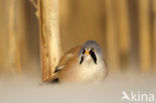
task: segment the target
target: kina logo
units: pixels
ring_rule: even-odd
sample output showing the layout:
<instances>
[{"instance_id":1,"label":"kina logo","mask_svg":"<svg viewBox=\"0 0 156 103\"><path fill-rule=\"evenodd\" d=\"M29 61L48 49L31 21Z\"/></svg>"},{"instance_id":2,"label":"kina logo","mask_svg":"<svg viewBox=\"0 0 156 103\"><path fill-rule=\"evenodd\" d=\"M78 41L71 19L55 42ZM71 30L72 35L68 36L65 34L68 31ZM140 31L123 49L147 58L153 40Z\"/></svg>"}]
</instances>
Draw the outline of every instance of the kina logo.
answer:
<instances>
[{"instance_id":1,"label":"kina logo","mask_svg":"<svg viewBox=\"0 0 156 103\"><path fill-rule=\"evenodd\" d=\"M128 93L124 91L122 91L122 95L123 95L121 98L122 101L137 102L144 102L142 103L146 102L150 103L148 102L154 102L155 101L155 97L154 94L150 93L146 94L148 93L142 93L139 91L135 92L131 91L132 92Z\"/></svg>"}]
</instances>

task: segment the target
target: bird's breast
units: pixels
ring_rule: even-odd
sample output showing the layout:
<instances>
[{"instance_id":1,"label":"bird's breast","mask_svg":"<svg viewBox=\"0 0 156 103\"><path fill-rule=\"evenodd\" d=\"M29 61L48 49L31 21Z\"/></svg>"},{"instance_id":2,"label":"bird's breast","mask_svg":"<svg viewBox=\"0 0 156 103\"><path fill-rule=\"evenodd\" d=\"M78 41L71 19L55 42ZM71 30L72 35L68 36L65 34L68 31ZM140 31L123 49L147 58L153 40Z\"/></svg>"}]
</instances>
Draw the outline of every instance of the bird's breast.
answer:
<instances>
[{"instance_id":1,"label":"bird's breast","mask_svg":"<svg viewBox=\"0 0 156 103\"><path fill-rule=\"evenodd\" d=\"M82 64L79 69L79 78L83 81L87 81L96 80L103 79L105 75L105 69L104 65L96 64Z\"/></svg>"},{"instance_id":2,"label":"bird's breast","mask_svg":"<svg viewBox=\"0 0 156 103\"><path fill-rule=\"evenodd\" d=\"M80 82L88 82L96 80L100 80L104 79L106 73L105 70L106 69L103 63L99 64L91 63L84 62L86 63L78 64L77 64L70 66L70 70L68 67L68 70L64 70L64 73L62 70L60 77L61 77L60 80L62 82L77 82L75 83Z\"/></svg>"}]
</instances>

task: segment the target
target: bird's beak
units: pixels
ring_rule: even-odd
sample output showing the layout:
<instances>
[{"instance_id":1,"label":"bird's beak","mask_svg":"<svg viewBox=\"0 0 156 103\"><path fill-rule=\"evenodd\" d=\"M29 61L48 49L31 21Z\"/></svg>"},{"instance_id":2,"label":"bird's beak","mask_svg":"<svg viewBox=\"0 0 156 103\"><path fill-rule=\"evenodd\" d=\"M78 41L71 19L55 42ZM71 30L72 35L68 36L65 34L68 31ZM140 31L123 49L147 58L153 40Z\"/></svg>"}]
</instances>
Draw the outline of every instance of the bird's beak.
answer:
<instances>
[{"instance_id":1,"label":"bird's beak","mask_svg":"<svg viewBox=\"0 0 156 103\"><path fill-rule=\"evenodd\" d=\"M87 55L91 54L89 52L89 51L86 50L84 54Z\"/></svg>"}]
</instances>

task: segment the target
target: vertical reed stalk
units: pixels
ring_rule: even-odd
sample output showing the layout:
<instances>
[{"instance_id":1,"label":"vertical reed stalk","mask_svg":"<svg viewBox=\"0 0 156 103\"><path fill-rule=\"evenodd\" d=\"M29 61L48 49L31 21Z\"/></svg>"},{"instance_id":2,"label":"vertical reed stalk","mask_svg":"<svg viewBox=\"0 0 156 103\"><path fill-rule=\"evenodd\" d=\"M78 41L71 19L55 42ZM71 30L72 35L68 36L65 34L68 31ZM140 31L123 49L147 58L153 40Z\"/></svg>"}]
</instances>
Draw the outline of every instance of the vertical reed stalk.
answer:
<instances>
[{"instance_id":1,"label":"vertical reed stalk","mask_svg":"<svg viewBox=\"0 0 156 103\"><path fill-rule=\"evenodd\" d=\"M58 8L58 0L38 0L37 4L32 0L31 0L34 5L37 9L36 15L37 15L40 25L40 45L41 53L42 71L42 80L45 81L50 78L52 78L54 69L56 66L60 58L61 54L60 36L59 33L59 25Z\"/></svg>"},{"instance_id":2,"label":"vertical reed stalk","mask_svg":"<svg viewBox=\"0 0 156 103\"><path fill-rule=\"evenodd\" d=\"M109 62L109 64L112 64L108 66L113 69L114 67L116 70L119 69L119 59L117 45L117 31L116 33L117 27L116 29L115 15L112 3L112 0L105 0L106 13L107 25L106 34L107 32L107 40L106 38L107 42L107 48L109 60L108 58Z\"/></svg>"},{"instance_id":3,"label":"vertical reed stalk","mask_svg":"<svg viewBox=\"0 0 156 103\"><path fill-rule=\"evenodd\" d=\"M121 62L124 67L125 64L125 67L128 67L129 62L130 58L129 59L130 53L130 38L131 40L130 35L130 22L128 8L127 0L118 0L117 2L116 0L117 8L117 14L118 28L119 42L120 54L121 58Z\"/></svg>"},{"instance_id":4,"label":"vertical reed stalk","mask_svg":"<svg viewBox=\"0 0 156 103\"><path fill-rule=\"evenodd\" d=\"M8 42L9 46L8 53L9 58L8 56L9 60L9 69L11 69L10 71L13 73L19 73L17 74L21 73L21 64L19 52L18 45L18 41L16 31L15 15L15 1L17 0L10 0L9 3L9 21L8 19L9 23L8 33L9 33L8 39L9 43Z\"/></svg>"},{"instance_id":5,"label":"vertical reed stalk","mask_svg":"<svg viewBox=\"0 0 156 103\"><path fill-rule=\"evenodd\" d=\"M150 4L149 6L150 0L139 0L138 4L139 6L139 35L140 41L139 39L140 50L139 48L140 52L139 50L140 56L140 62L141 70L144 72L148 72L150 71L151 63L151 49L150 40L151 42L150 36L151 32L150 31L150 17L149 10Z\"/></svg>"},{"instance_id":6,"label":"vertical reed stalk","mask_svg":"<svg viewBox=\"0 0 156 103\"><path fill-rule=\"evenodd\" d=\"M154 41L154 54L153 58L154 62L154 70L156 73L156 0L152 0L153 8L153 21L154 19L153 24L153 33L154 39L153 37Z\"/></svg>"}]
</instances>

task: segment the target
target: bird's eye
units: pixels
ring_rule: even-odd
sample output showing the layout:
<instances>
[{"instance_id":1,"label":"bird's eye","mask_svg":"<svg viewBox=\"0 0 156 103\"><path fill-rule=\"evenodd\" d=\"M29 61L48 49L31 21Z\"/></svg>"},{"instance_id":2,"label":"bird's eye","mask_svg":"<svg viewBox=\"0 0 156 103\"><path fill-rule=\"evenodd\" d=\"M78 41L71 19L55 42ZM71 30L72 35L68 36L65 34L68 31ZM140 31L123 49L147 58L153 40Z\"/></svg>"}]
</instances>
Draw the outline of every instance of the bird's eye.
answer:
<instances>
[{"instance_id":1,"label":"bird's eye","mask_svg":"<svg viewBox=\"0 0 156 103\"><path fill-rule=\"evenodd\" d=\"M82 53L84 54L85 53L85 49L84 48Z\"/></svg>"},{"instance_id":2,"label":"bird's eye","mask_svg":"<svg viewBox=\"0 0 156 103\"><path fill-rule=\"evenodd\" d=\"M94 48L91 48L90 52L95 52Z\"/></svg>"}]
</instances>

